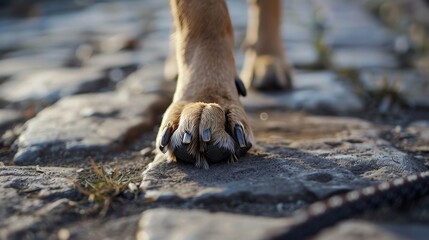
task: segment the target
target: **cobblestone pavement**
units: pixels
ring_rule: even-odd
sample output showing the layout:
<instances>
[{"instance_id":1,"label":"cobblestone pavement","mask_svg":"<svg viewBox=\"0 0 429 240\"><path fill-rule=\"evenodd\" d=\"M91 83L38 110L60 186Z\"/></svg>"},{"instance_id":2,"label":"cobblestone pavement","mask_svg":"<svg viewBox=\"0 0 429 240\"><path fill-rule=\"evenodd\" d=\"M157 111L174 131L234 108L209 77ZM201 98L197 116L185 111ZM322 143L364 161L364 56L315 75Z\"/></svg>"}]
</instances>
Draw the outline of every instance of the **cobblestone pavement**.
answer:
<instances>
[{"instance_id":1,"label":"cobblestone pavement","mask_svg":"<svg viewBox=\"0 0 429 240\"><path fill-rule=\"evenodd\" d=\"M33 18L11 18L5 10L0 18L0 239L261 239L274 230L289 225L292 212L311 203L339 193L427 170L429 166L429 42L427 37L429 26L429 8L419 1L391 0L284 0L283 36L287 55L294 68L294 90L286 93L264 94L251 91L243 101L248 112L256 135L256 146L236 164L214 164L208 172L189 165L164 162L154 154L154 139L161 114L168 105L174 90L174 83L163 81L163 64L169 53L170 15L167 1L141 0L104 2L80 1L44 1L34 8L43 15ZM429 231L429 198L395 210L382 210L361 216L324 231L314 239L425 239ZM241 48L246 28L246 1L228 0L235 30L237 66L241 67L243 60ZM116 186L104 199L96 190L97 169L114 181L109 184ZM91 167L91 159L99 165Z\"/></svg>"}]
</instances>

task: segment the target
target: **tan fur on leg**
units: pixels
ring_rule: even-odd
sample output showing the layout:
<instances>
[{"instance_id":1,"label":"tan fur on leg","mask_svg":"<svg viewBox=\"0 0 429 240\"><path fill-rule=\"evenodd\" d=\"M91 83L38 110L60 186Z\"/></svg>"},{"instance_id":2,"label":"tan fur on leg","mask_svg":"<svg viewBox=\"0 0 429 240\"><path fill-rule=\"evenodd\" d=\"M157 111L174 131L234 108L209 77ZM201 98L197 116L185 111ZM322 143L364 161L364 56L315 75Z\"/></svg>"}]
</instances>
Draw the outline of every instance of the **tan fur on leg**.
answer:
<instances>
[{"instance_id":1,"label":"tan fur on leg","mask_svg":"<svg viewBox=\"0 0 429 240\"><path fill-rule=\"evenodd\" d=\"M178 69L178 81L174 98L163 119L157 139L158 146L163 149L165 148L159 143L168 138L167 155L170 160L177 160L177 153L182 158L190 158L195 160L196 166L208 168L207 159L215 162L219 159L212 159L217 154L226 152L233 158L249 148L252 144L253 136L244 111L234 82L236 73L233 51L233 32L225 0L171 0L171 4L175 22L176 57ZM234 131L241 133L240 144L236 143ZM165 137L166 132L170 135L170 131L163 130L171 127L171 136ZM180 159L187 161L191 159ZM185 148L185 153L181 150Z\"/></svg>"}]
</instances>

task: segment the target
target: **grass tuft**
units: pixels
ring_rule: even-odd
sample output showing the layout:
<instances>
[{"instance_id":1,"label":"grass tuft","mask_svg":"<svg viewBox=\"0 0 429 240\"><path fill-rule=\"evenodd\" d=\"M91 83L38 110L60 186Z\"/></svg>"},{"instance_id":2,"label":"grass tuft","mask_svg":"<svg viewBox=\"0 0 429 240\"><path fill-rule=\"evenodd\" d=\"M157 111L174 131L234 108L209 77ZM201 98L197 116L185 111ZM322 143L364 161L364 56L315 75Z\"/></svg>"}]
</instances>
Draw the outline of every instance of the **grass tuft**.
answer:
<instances>
[{"instance_id":1,"label":"grass tuft","mask_svg":"<svg viewBox=\"0 0 429 240\"><path fill-rule=\"evenodd\" d=\"M326 13L323 7L317 6L313 12L312 17L312 27L314 34L314 40L313 44L317 52L318 56L318 60L315 67L322 69L328 69L331 65L331 51L329 45L325 41L325 37L327 29L326 22Z\"/></svg>"},{"instance_id":2,"label":"grass tuft","mask_svg":"<svg viewBox=\"0 0 429 240\"><path fill-rule=\"evenodd\" d=\"M106 215L114 198L119 196L127 189L129 184L135 181L137 179L130 178L128 174L119 170L118 167L111 168L107 166L98 166L94 160L90 160L90 167L88 171L85 171L80 174L78 179L73 179L71 180L77 189L85 196L86 196L88 201L95 204L94 210L98 210L101 217Z\"/></svg>"},{"instance_id":3,"label":"grass tuft","mask_svg":"<svg viewBox=\"0 0 429 240\"><path fill-rule=\"evenodd\" d=\"M384 114L387 113L396 107L403 108L407 107L408 105L405 99L405 96L401 93L400 88L401 79L398 77L393 81L389 81L388 77L384 74L381 78L381 86L374 90L368 92L368 97L370 100L370 102L376 103L379 112Z\"/></svg>"}]
</instances>

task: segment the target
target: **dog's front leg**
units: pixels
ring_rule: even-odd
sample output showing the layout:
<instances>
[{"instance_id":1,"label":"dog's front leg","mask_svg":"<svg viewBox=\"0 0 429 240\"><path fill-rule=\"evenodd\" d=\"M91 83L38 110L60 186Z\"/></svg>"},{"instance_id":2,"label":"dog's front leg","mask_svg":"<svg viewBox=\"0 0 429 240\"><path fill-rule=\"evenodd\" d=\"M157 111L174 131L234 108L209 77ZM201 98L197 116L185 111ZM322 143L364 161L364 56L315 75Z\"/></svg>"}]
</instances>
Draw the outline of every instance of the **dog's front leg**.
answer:
<instances>
[{"instance_id":1,"label":"dog's front leg","mask_svg":"<svg viewBox=\"0 0 429 240\"><path fill-rule=\"evenodd\" d=\"M233 31L225 0L171 0L171 4L175 25L176 56L178 68L178 79L177 86L172 103L164 115L157 139L158 148L167 154L168 160L180 160L193 163L197 166L207 168L209 162L232 161L251 147L253 139L253 135L244 111L239 99L239 95L235 85L236 68L233 53Z\"/></svg>"}]
</instances>

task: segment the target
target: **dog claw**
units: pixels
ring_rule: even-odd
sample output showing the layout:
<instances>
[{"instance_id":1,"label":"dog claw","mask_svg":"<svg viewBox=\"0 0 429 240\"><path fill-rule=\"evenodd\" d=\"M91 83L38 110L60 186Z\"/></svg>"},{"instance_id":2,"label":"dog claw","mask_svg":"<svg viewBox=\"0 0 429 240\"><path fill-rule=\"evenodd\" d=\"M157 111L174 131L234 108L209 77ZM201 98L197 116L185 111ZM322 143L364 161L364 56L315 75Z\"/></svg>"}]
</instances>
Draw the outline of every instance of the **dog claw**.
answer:
<instances>
[{"instance_id":1,"label":"dog claw","mask_svg":"<svg viewBox=\"0 0 429 240\"><path fill-rule=\"evenodd\" d=\"M239 145L241 148L245 148L247 146L246 144L244 132L242 126L241 126L238 124L236 124L235 127L235 135L239 144Z\"/></svg>"},{"instance_id":2,"label":"dog claw","mask_svg":"<svg viewBox=\"0 0 429 240\"><path fill-rule=\"evenodd\" d=\"M211 130L209 129L205 129L202 134L202 140L205 142L209 142L211 139Z\"/></svg>"},{"instance_id":3,"label":"dog claw","mask_svg":"<svg viewBox=\"0 0 429 240\"><path fill-rule=\"evenodd\" d=\"M247 95L247 91L244 84L240 78L236 77L235 79L235 83L238 93L244 97Z\"/></svg>"},{"instance_id":4,"label":"dog claw","mask_svg":"<svg viewBox=\"0 0 429 240\"><path fill-rule=\"evenodd\" d=\"M159 148L163 153L165 149L165 148L168 144L172 135L172 127L170 126L166 127L165 127L161 135L161 140Z\"/></svg>"},{"instance_id":5,"label":"dog claw","mask_svg":"<svg viewBox=\"0 0 429 240\"><path fill-rule=\"evenodd\" d=\"M187 144L189 144L191 142L192 136L190 133L186 132L185 132L183 136L182 143Z\"/></svg>"}]
</instances>

